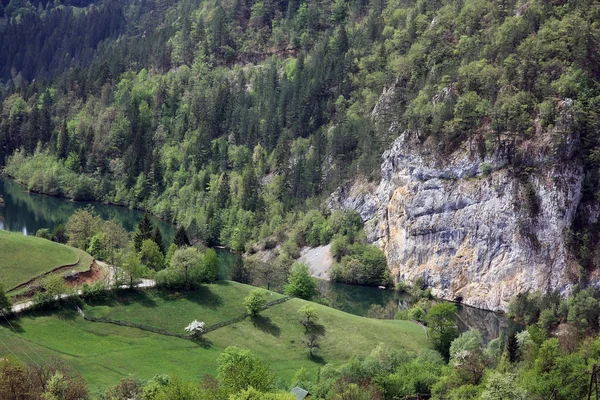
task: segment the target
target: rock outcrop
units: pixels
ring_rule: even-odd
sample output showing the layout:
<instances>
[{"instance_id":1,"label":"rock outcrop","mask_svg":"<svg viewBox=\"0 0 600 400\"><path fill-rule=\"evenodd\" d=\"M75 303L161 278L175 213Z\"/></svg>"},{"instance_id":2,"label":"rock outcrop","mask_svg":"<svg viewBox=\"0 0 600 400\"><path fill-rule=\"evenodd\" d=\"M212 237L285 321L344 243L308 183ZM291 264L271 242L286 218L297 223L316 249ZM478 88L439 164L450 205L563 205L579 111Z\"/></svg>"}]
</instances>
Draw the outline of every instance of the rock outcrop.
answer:
<instances>
[{"instance_id":1,"label":"rock outcrop","mask_svg":"<svg viewBox=\"0 0 600 400\"><path fill-rule=\"evenodd\" d=\"M483 159L463 149L442 157L429 150L410 131L404 131L384 154L379 185L358 181L338 189L329 200L329 207L358 210L364 220L368 238L385 250L391 271L398 280L410 282L421 276L437 296L451 300L458 299L469 305L490 310L506 310L509 300L518 293L529 290L560 290L564 295L570 291L576 265L567 245L567 232L571 229L581 197L583 180L583 166L572 153L577 139L570 136L562 141L558 149L549 143L523 143L521 147L527 160L526 174L516 170L507 157L499 152ZM561 124L568 124L570 102L564 101ZM552 135L546 135L549 142Z\"/></svg>"}]
</instances>

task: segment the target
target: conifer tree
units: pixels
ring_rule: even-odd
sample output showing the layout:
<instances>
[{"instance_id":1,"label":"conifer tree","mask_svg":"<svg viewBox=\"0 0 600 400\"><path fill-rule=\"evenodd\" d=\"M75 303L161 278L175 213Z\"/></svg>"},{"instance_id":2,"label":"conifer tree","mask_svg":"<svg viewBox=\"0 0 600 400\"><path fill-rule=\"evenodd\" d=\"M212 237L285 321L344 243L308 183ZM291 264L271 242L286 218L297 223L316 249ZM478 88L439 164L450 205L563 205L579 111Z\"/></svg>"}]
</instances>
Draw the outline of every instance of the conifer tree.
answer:
<instances>
[{"instance_id":1,"label":"conifer tree","mask_svg":"<svg viewBox=\"0 0 600 400\"><path fill-rule=\"evenodd\" d=\"M154 227L151 221L148 213L145 213L137 228L134 239L135 243L135 248L138 252L141 250L142 242L148 239L153 239L153 231Z\"/></svg>"},{"instance_id":2,"label":"conifer tree","mask_svg":"<svg viewBox=\"0 0 600 400\"><path fill-rule=\"evenodd\" d=\"M153 229L152 234L152 239L157 245L162 254L165 255L165 248L164 243L161 232L157 224Z\"/></svg>"},{"instance_id":3,"label":"conifer tree","mask_svg":"<svg viewBox=\"0 0 600 400\"><path fill-rule=\"evenodd\" d=\"M191 244L188 237L186 232L182 225L180 226L177 231L175 236L174 243L179 247L190 246Z\"/></svg>"},{"instance_id":4,"label":"conifer tree","mask_svg":"<svg viewBox=\"0 0 600 400\"><path fill-rule=\"evenodd\" d=\"M519 353L518 355L519 348L517 338L515 333L513 333L509 336L507 344L507 351L510 363L514 363L518 361L518 359Z\"/></svg>"}]
</instances>

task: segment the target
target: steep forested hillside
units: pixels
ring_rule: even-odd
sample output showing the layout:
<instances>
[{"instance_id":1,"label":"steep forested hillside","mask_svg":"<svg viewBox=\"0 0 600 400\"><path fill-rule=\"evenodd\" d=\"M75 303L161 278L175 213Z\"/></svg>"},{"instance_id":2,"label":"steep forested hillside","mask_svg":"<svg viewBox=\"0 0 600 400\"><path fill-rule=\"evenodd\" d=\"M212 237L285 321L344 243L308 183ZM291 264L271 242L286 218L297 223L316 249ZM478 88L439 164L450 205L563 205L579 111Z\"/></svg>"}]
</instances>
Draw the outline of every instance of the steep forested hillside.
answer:
<instances>
[{"instance_id":1,"label":"steep forested hillside","mask_svg":"<svg viewBox=\"0 0 600 400\"><path fill-rule=\"evenodd\" d=\"M522 143L543 138L560 150L560 143L577 134L577 156L584 160L586 179L585 201L595 202L598 185L598 137L600 9L596 1L428 0L240 1L152 0L34 3L12 0L0 12L0 76L5 81L0 119L0 163L6 164L6 172L34 190L82 199L95 199L142 208L186 226L192 234L212 244L223 244L240 251L256 241L281 240L301 209L319 208L320 200L344 182L358 177L377 178L382 151L405 129L414 133L420 142L441 155L463 146L475 157L503 150L517 174L528 174ZM589 248L595 239L591 227L582 222L573 237L584 264L596 264ZM573 131L549 135L564 102L573 100ZM385 88L396 88L387 113L372 112Z\"/></svg>"}]
</instances>

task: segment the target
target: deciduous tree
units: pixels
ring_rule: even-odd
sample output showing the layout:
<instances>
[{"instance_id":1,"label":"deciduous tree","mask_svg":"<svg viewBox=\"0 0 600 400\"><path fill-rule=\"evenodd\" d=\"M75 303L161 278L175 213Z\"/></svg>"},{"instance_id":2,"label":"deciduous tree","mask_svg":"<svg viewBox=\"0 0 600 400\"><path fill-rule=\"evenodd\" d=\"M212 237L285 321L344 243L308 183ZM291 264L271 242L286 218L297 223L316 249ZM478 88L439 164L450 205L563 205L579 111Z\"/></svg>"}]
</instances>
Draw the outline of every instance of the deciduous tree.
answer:
<instances>
[{"instance_id":1,"label":"deciduous tree","mask_svg":"<svg viewBox=\"0 0 600 400\"><path fill-rule=\"evenodd\" d=\"M266 292L262 289L255 289L250 291L249 295L244 299L243 303L249 315L254 316L258 315L263 309L267 301L266 298Z\"/></svg>"},{"instance_id":2,"label":"deciduous tree","mask_svg":"<svg viewBox=\"0 0 600 400\"><path fill-rule=\"evenodd\" d=\"M309 300L316 294L316 284L315 280L311 275L308 266L303 263L295 263L292 267L288 277L288 283L285 287L285 293L288 295L297 297Z\"/></svg>"},{"instance_id":3,"label":"deciduous tree","mask_svg":"<svg viewBox=\"0 0 600 400\"><path fill-rule=\"evenodd\" d=\"M234 346L230 346L218 357L217 362L218 380L227 393L232 394L238 393L251 387L260 392L267 392L272 391L276 375L270 371L268 366L261 361L248 350L243 350Z\"/></svg>"},{"instance_id":4,"label":"deciduous tree","mask_svg":"<svg viewBox=\"0 0 600 400\"><path fill-rule=\"evenodd\" d=\"M450 303L442 302L431 307L425 318L430 336L437 350L448 359L449 355L449 349L452 342L458 335L458 330L456 324L456 305Z\"/></svg>"}]
</instances>

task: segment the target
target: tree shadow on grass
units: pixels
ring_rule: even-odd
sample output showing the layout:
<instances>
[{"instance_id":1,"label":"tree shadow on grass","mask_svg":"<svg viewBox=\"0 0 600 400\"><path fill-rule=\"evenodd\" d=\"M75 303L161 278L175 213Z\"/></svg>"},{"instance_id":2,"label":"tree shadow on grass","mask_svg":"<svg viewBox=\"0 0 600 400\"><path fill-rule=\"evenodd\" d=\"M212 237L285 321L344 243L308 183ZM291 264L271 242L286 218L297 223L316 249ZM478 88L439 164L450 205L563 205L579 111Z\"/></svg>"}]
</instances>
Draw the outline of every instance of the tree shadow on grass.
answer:
<instances>
[{"instance_id":1,"label":"tree shadow on grass","mask_svg":"<svg viewBox=\"0 0 600 400\"><path fill-rule=\"evenodd\" d=\"M80 317L80 315L74 305L73 307L65 308L61 308L56 311L55 315L56 315L58 319L63 320L71 321L75 320Z\"/></svg>"},{"instance_id":2,"label":"tree shadow on grass","mask_svg":"<svg viewBox=\"0 0 600 400\"><path fill-rule=\"evenodd\" d=\"M250 317L254 326L263 332L270 334L276 337L279 337L281 333L281 329L276 325L272 322L270 318L260 315Z\"/></svg>"},{"instance_id":3,"label":"tree shadow on grass","mask_svg":"<svg viewBox=\"0 0 600 400\"><path fill-rule=\"evenodd\" d=\"M157 304L150 294L149 296L150 291L136 288L121 288L115 293L116 295L115 297L111 298L104 302L105 305L119 305L126 306L130 305L134 303L140 304L146 307L157 307Z\"/></svg>"},{"instance_id":4,"label":"tree shadow on grass","mask_svg":"<svg viewBox=\"0 0 600 400\"><path fill-rule=\"evenodd\" d=\"M120 306L127 306L137 302L147 301L148 297L146 291L134 288L120 288L109 292L102 296L95 298L86 299L85 303L91 306L107 306L111 307ZM143 299L144 296L146 300Z\"/></svg>"},{"instance_id":5,"label":"tree shadow on grass","mask_svg":"<svg viewBox=\"0 0 600 400\"><path fill-rule=\"evenodd\" d=\"M313 324L311 328L310 328L312 332L319 336L324 336L326 333L326 327L320 324Z\"/></svg>"},{"instance_id":6,"label":"tree shadow on grass","mask_svg":"<svg viewBox=\"0 0 600 400\"><path fill-rule=\"evenodd\" d=\"M207 338L203 335L199 336L199 337L192 339L194 343L195 343L199 346L205 349L210 349L213 345L213 343Z\"/></svg>"},{"instance_id":7,"label":"tree shadow on grass","mask_svg":"<svg viewBox=\"0 0 600 400\"><path fill-rule=\"evenodd\" d=\"M315 363L321 365L325 365L326 363L325 359L322 356L314 354L312 356L310 355L308 356L309 360L310 360Z\"/></svg>"},{"instance_id":8,"label":"tree shadow on grass","mask_svg":"<svg viewBox=\"0 0 600 400\"><path fill-rule=\"evenodd\" d=\"M18 333L22 333L25 331L24 330L19 322L19 320L13 317L14 318L8 317L9 322L7 322L4 318L0 316L0 328L4 329L8 331L12 331L13 329Z\"/></svg>"},{"instance_id":9,"label":"tree shadow on grass","mask_svg":"<svg viewBox=\"0 0 600 400\"><path fill-rule=\"evenodd\" d=\"M155 300L150 296L149 296L147 292L142 290L140 292L138 289L138 293L136 297L135 296L135 301L145 307L151 307L153 308L158 306Z\"/></svg>"},{"instance_id":10,"label":"tree shadow on grass","mask_svg":"<svg viewBox=\"0 0 600 400\"><path fill-rule=\"evenodd\" d=\"M183 293L184 298L199 305L211 308L216 308L223 305L223 299L218 295L213 292L209 286L203 285L190 291Z\"/></svg>"}]
</instances>

